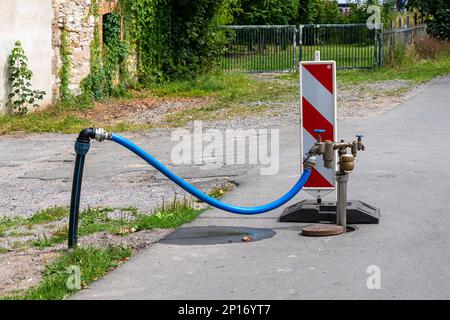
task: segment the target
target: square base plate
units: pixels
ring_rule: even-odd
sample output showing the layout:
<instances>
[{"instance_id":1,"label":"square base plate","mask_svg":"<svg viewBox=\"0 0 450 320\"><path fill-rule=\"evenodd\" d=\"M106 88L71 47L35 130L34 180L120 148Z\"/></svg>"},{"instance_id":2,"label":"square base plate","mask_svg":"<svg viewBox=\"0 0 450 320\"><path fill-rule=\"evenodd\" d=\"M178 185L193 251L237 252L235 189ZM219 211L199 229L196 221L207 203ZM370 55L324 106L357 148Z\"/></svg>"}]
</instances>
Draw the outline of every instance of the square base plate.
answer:
<instances>
[{"instance_id":1,"label":"square base plate","mask_svg":"<svg viewBox=\"0 0 450 320\"><path fill-rule=\"evenodd\" d=\"M285 208L279 219L280 222L301 222L308 223L331 222L336 222L336 202L329 201L318 204L316 200L304 200ZM380 217L380 209L363 202L355 200L349 200L347 203L347 224L378 224Z\"/></svg>"}]
</instances>

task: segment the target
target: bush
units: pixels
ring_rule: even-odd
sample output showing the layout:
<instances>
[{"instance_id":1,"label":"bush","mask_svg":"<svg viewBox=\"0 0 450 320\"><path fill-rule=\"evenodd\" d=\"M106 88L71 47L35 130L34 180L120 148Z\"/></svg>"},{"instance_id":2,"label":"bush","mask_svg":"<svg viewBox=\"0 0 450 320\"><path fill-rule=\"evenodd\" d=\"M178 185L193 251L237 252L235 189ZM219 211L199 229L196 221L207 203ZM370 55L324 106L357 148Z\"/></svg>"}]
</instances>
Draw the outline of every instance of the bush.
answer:
<instances>
[{"instance_id":1,"label":"bush","mask_svg":"<svg viewBox=\"0 0 450 320\"><path fill-rule=\"evenodd\" d=\"M441 40L433 37L426 37L422 38L416 38L405 47L401 41L396 42L385 55L385 64L391 66L403 66L412 64L421 60L428 60L434 61L440 58L450 56L450 42Z\"/></svg>"},{"instance_id":2,"label":"bush","mask_svg":"<svg viewBox=\"0 0 450 320\"><path fill-rule=\"evenodd\" d=\"M428 26L427 31L433 36L438 37L443 40L450 39L450 1L446 0L409 0L407 3L409 9L417 9L420 13L424 19Z\"/></svg>"},{"instance_id":3,"label":"bush","mask_svg":"<svg viewBox=\"0 0 450 320\"><path fill-rule=\"evenodd\" d=\"M37 108L38 104L38 101L44 99L45 91L31 89L32 84L31 84L33 73L28 67L28 59L20 41L16 41L15 46L8 58L8 72L9 74L8 79L11 91L8 95L7 105L11 107L15 111L21 114L24 114L28 112L28 108L32 106Z\"/></svg>"},{"instance_id":4,"label":"bush","mask_svg":"<svg viewBox=\"0 0 450 320\"><path fill-rule=\"evenodd\" d=\"M140 82L145 84L183 78L190 78L211 68L222 47L224 39L216 27L226 19L229 1L225 0L121 0L118 7L125 20L125 35L129 42L135 47L138 54L138 75Z\"/></svg>"},{"instance_id":5,"label":"bush","mask_svg":"<svg viewBox=\"0 0 450 320\"><path fill-rule=\"evenodd\" d=\"M444 55L449 56L450 54L450 43L445 41L440 40L436 38L430 37L425 38L419 38L414 41L414 47L420 59L432 59L434 60Z\"/></svg>"}]
</instances>

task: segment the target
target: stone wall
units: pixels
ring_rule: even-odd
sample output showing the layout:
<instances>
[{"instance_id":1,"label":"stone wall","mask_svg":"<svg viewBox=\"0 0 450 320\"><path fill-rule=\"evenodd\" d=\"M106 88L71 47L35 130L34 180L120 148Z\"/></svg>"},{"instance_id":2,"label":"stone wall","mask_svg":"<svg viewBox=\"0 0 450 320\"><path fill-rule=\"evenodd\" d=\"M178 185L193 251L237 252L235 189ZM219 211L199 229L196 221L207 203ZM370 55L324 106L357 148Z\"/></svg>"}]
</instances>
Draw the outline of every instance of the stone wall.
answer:
<instances>
[{"instance_id":1,"label":"stone wall","mask_svg":"<svg viewBox=\"0 0 450 320\"><path fill-rule=\"evenodd\" d=\"M53 45L54 55L52 64L53 66L53 73L57 80L52 88L56 98L59 94L60 81L58 75L59 69L61 68L60 43L61 33L64 27L68 32L68 37L71 54L71 65L69 89L75 94L79 94L80 90L79 86L81 81L90 73L90 46L94 38L94 29L98 21L101 33L102 15L112 12L115 6L115 1L103 1L99 3L99 16L96 21L91 11L91 0L53 0L54 17L53 24Z\"/></svg>"},{"instance_id":2,"label":"stone wall","mask_svg":"<svg viewBox=\"0 0 450 320\"><path fill-rule=\"evenodd\" d=\"M61 33L64 27L68 32L68 39L71 56L71 64L69 88L73 93L78 94L80 82L89 74L90 68L90 46L93 39L93 33L95 25L95 21L93 16L89 16L90 4L85 0L53 0L53 4L54 16L52 28L53 42L53 47L52 72L56 79L53 86L53 90L55 97L59 97L59 90L60 82L58 74L62 64L60 55Z\"/></svg>"}]
</instances>

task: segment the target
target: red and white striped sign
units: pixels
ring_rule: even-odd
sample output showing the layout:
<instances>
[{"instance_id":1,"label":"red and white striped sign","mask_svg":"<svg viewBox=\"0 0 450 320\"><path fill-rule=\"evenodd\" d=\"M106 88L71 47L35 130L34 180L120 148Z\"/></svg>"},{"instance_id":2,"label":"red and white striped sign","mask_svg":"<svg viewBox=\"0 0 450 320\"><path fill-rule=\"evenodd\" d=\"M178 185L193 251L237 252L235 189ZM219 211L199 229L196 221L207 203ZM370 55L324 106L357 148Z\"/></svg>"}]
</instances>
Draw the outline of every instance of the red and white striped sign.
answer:
<instances>
[{"instance_id":1,"label":"red and white striped sign","mask_svg":"<svg viewBox=\"0 0 450 320\"><path fill-rule=\"evenodd\" d=\"M322 140L336 141L336 69L334 61L306 61L300 63L300 77L301 99L300 108L301 126L302 154L308 151L314 144L317 140L318 134L313 131L320 128L326 130L321 135ZM334 162L332 169L325 168L322 157L318 156L317 161L310 178L305 186L305 189L328 190L335 190L335 181L334 176L336 169L336 162Z\"/></svg>"}]
</instances>

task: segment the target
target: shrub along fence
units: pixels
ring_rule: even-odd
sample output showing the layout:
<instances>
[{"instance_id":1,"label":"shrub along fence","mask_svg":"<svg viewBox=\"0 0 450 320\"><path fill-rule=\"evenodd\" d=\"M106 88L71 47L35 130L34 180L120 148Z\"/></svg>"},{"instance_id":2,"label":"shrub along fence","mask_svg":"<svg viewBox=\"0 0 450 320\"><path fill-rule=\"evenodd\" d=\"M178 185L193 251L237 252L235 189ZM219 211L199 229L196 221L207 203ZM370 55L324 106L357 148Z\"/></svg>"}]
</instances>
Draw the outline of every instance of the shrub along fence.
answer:
<instances>
[{"instance_id":1,"label":"shrub along fence","mask_svg":"<svg viewBox=\"0 0 450 320\"><path fill-rule=\"evenodd\" d=\"M393 29L383 30L380 39L381 43L380 50L380 64L382 65L386 63L389 64L395 63L396 61L401 60L401 57L405 55L409 46L417 39L419 39L427 37L426 25L418 25L420 26L409 27L397 29Z\"/></svg>"},{"instance_id":2,"label":"shrub along fence","mask_svg":"<svg viewBox=\"0 0 450 320\"><path fill-rule=\"evenodd\" d=\"M315 50L321 50L321 60L335 60L338 68L371 68L383 65L385 55L392 56L392 52L398 49L400 45L405 48L417 37L423 37L426 33L426 26L420 26L391 30L383 30L382 26L377 29L369 29L366 24L324 24L320 25L271 25L258 26L254 25L240 26L223 26L226 44L218 64L225 70L238 70L256 72L295 71L299 61L314 60Z\"/></svg>"}]
</instances>

